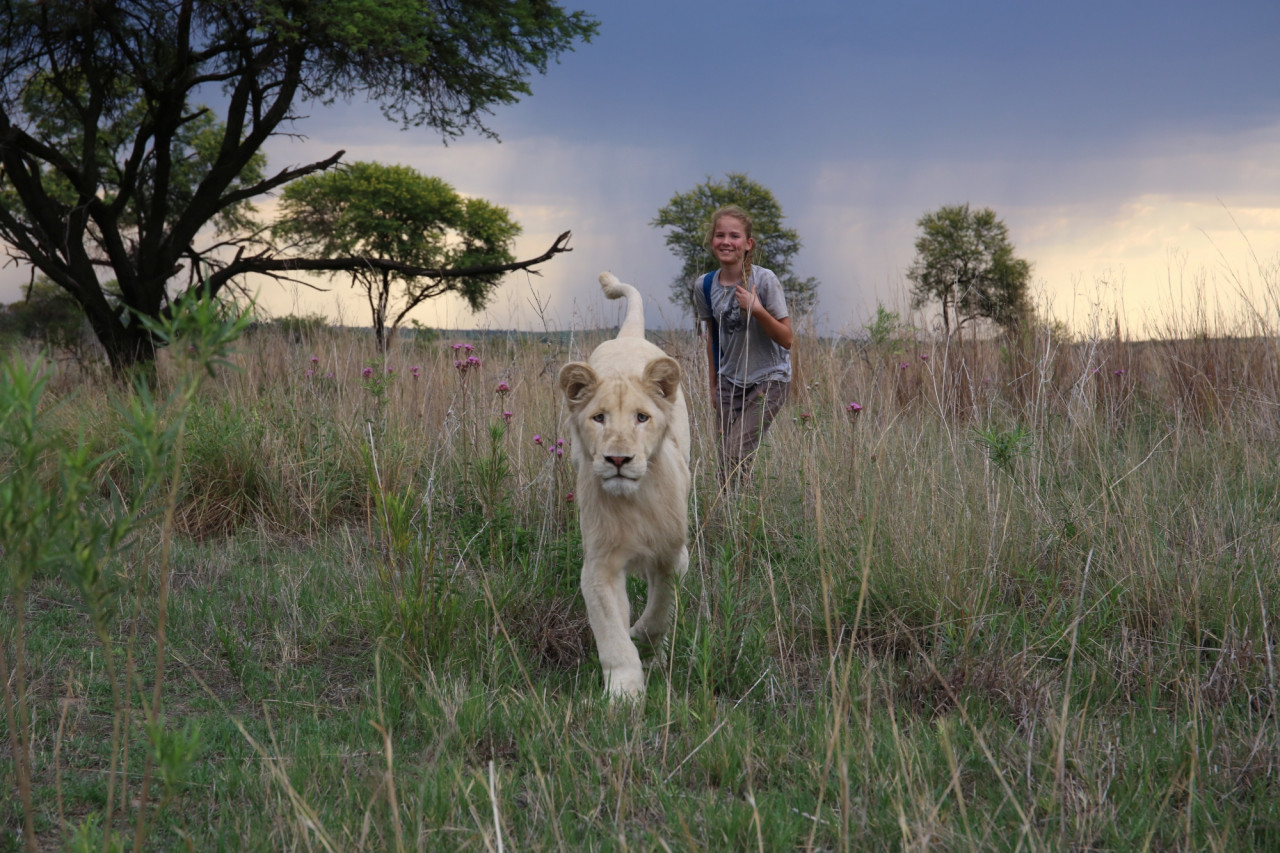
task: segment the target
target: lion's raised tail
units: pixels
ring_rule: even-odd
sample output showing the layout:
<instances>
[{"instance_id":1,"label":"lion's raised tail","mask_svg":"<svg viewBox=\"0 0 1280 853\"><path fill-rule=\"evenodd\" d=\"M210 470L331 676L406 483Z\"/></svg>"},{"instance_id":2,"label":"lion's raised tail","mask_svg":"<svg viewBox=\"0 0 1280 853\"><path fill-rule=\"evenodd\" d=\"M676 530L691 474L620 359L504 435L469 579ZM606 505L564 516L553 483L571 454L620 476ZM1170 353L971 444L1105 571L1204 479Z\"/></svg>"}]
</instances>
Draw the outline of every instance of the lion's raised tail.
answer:
<instances>
[{"instance_id":1,"label":"lion's raised tail","mask_svg":"<svg viewBox=\"0 0 1280 853\"><path fill-rule=\"evenodd\" d=\"M632 337L643 338L645 329L642 298L639 292L634 286L622 282L610 272L601 272L599 279L603 291L607 298L612 299L626 298L627 302L626 314L618 332L617 338Z\"/></svg>"}]
</instances>

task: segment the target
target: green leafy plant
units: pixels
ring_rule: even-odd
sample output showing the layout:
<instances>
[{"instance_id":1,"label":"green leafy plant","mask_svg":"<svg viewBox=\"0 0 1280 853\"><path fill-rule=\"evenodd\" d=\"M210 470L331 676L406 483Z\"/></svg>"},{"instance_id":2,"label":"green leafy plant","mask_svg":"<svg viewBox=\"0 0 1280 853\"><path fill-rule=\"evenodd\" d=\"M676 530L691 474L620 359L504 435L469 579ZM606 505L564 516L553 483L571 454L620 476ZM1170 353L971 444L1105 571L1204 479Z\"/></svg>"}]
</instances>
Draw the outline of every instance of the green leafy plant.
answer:
<instances>
[{"instance_id":1,"label":"green leafy plant","mask_svg":"<svg viewBox=\"0 0 1280 853\"><path fill-rule=\"evenodd\" d=\"M0 383L0 526L4 577L4 642L0 642L0 676L23 816L24 841L28 849L36 849L31 763L32 739L27 670L27 597L33 581L59 577L75 590L102 651L111 693L111 742L106 795L100 824L90 818L80 828L91 836L98 825L109 848L116 814L130 800L136 801L135 848L145 839L151 818L176 788L171 784L197 752L197 740L174 741L163 731L161 699L166 659L166 622L171 576L169 556L179 484L185 419L204 377L212 375L247 322L247 313L229 315L205 293L192 293L176 303L172 317L162 322L143 318L154 336L178 350L186 366L170 395L159 401L141 376L121 407L122 447L138 476L135 491L127 497L102 479L107 455L92 456L84 442L65 448L56 431L45 429L43 402L49 368L40 358L27 365L11 358L3 365L4 381ZM123 656L115 652L119 641L113 628L121 597L132 590L137 597L135 607L155 620L156 659L149 696L138 678L135 628L125 635ZM141 532L157 515L161 518L159 559L154 586L122 561L127 553L136 552ZM127 767L126 724L139 711L157 749L147 754L141 773ZM163 798L153 803L150 790L158 765L162 778ZM13 661L3 652L12 637Z\"/></svg>"},{"instance_id":2,"label":"green leafy plant","mask_svg":"<svg viewBox=\"0 0 1280 853\"><path fill-rule=\"evenodd\" d=\"M1029 453L1032 446L1032 433L1025 425L1019 424L1012 429L1002 430L991 425L981 428L974 427L975 440L986 449L991 463L1012 477L1014 466L1017 460Z\"/></svg>"},{"instance_id":3,"label":"green leafy plant","mask_svg":"<svg viewBox=\"0 0 1280 853\"><path fill-rule=\"evenodd\" d=\"M412 663L424 663L432 657L449 656L451 638L460 610L460 597L443 574L437 540L431 523L430 482L425 493L411 485L397 492L386 488L379 471L371 436L368 458L370 477L369 485L374 505L373 546L375 550L377 584L372 604L381 636L394 639L399 653Z\"/></svg>"}]
</instances>

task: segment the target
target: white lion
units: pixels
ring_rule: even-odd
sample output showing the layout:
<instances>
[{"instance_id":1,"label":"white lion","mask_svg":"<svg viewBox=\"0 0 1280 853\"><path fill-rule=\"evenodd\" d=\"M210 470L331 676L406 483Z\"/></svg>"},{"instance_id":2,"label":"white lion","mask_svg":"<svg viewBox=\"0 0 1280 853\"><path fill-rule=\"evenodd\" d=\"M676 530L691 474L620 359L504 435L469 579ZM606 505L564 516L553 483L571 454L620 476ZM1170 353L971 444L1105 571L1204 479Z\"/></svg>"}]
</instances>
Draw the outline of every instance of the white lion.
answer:
<instances>
[{"instance_id":1,"label":"white lion","mask_svg":"<svg viewBox=\"0 0 1280 853\"><path fill-rule=\"evenodd\" d=\"M680 364L645 339L642 301L637 289L606 272L599 277L604 294L611 299L627 298L627 313L616 338L598 345L586 362L567 363L559 372L559 384L568 406L573 459L577 468L576 498L585 549L581 585L603 672L609 698L638 698L644 692L644 677L635 640L657 645L663 639L671 621L675 585L688 567L687 532L690 437L688 413L681 387ZM628 574L643 575L648 583L647 605L631 629L626 582Z\"/></svg>"}]
</instances>

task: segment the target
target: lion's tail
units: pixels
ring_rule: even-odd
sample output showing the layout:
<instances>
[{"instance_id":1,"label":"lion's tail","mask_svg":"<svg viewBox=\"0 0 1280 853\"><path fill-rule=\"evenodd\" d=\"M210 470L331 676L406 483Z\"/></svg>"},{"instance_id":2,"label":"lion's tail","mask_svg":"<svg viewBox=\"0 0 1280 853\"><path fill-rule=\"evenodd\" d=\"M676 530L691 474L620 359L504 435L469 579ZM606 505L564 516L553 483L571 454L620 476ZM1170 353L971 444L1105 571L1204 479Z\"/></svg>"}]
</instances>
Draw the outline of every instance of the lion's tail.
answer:
<instances>
[{"instance_id":1,"label":"lion's tail","mask_svg":"<svg viewBox=\"0 0 1280 853\"><path fill-rule=\"evenodd\" d=\"M627 298L626 314L616 337L644 337L643 301L639 292L634 286L622 282L610 272L601 272L599 279L604 294L610 299Z\"/></svg>"}]
</instances>

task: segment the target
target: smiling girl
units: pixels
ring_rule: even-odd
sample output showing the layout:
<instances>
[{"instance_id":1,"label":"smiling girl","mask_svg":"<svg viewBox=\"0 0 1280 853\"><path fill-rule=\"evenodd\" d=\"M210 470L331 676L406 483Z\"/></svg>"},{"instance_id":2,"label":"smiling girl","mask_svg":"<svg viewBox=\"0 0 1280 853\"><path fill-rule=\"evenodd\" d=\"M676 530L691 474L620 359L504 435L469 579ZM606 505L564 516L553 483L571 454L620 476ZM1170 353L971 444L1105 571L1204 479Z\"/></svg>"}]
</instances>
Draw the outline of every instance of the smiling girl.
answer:
<instances>
[{"instance_id":1,"label":"smiling girl","mask_svg":"<svg viewBox=\"0 0 1280 853\"><path fill-rule=\"evenodd\" d=\"M743 209L733 205L719 208L711 217L707 233L707 245L721 268L693 282L695 311L699 321L706 323L711 398L717 410L720 435L720 474L722 482L748 476L750 461L768 427L787 399L791 375L790 349L794 337L782 288L774 272L751 263L755 244L751 219Z\"/></svg>"}]
</instances>

